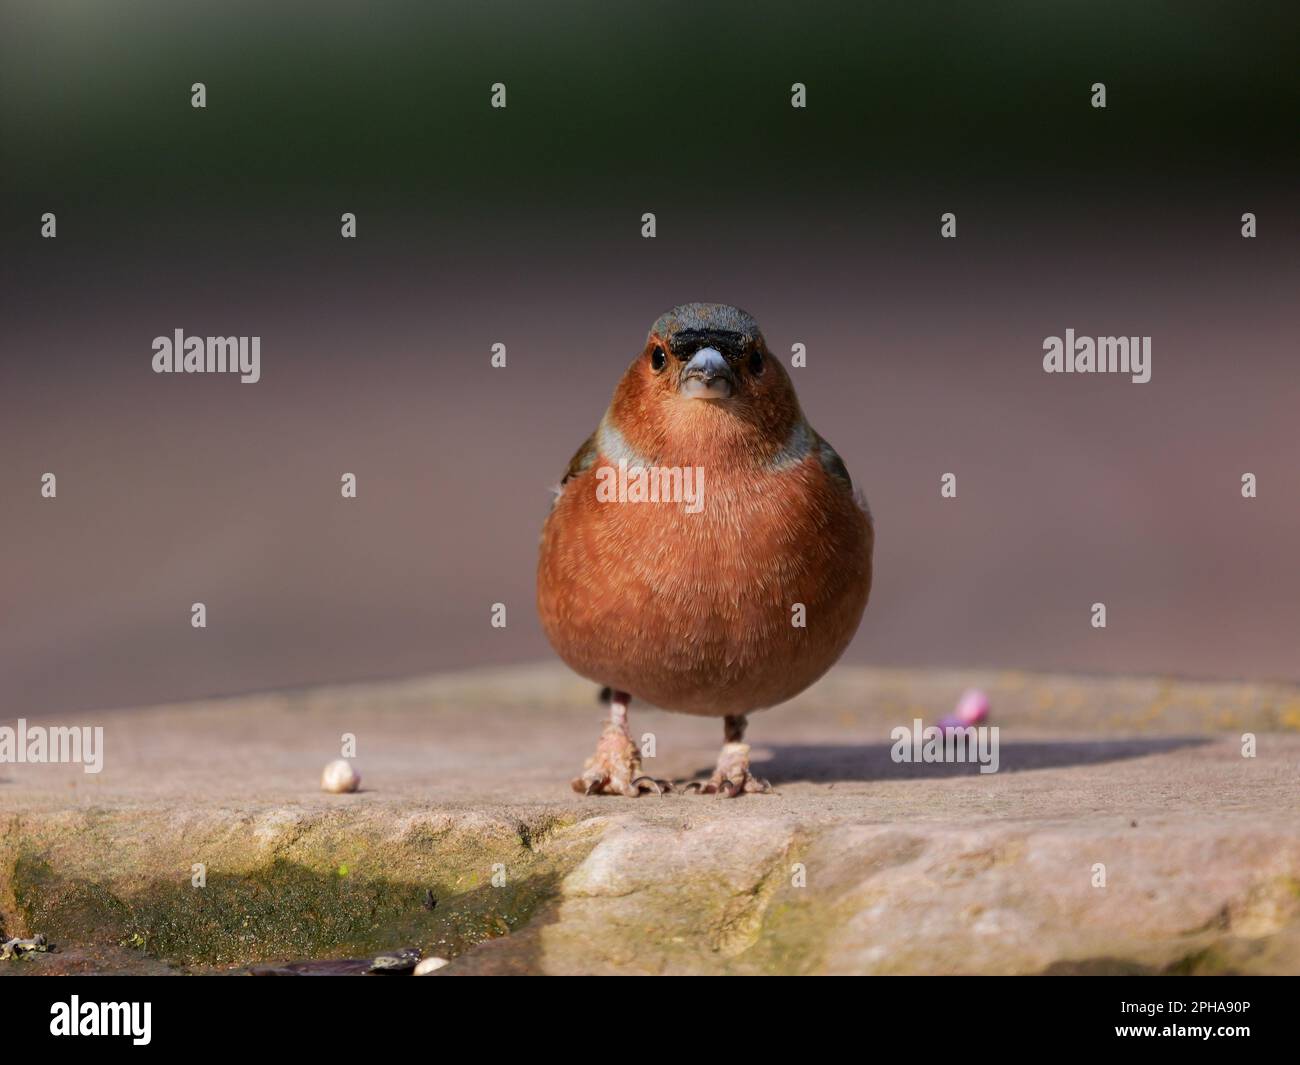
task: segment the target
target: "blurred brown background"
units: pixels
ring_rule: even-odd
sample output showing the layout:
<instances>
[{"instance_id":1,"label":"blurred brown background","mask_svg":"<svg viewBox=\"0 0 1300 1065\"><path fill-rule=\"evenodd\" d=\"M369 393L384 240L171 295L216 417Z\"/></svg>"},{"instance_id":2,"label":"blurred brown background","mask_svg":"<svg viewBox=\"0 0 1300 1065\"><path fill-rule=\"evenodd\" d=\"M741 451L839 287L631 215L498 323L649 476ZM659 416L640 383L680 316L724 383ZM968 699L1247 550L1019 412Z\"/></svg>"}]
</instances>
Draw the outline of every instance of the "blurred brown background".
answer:
<instances>
[{"instance_id":1,"label":"blurred brown background","mask_svg":"<svg viewBox=\"0 0 1300 1065\"><path fill-rule=\"evenodd\" d=\"M113 22L82 4L6 8L0 98L4 159L0 420L0 715L65 710L535 659L549 654L532 609L536 539L556 481L660 311L686 300L732 301L757 315L775 352L806 343L809 363L793 375L809 419L841 452L877 516L876 589L849 658L861 662L1297 678L1300 625L1296 206L1295 71L1285 54L1293 17L1207 5L1157 19L1089 4L1050 19L1013 4L935 24L900 11L883 20L831 7L732 20L670 5L603 23L594 7L561 5L545 20L530 8L386 5L366 20L330 6L266 14L128 4ZM1043 374L1042 339L1070 327L1084 335L1152 335L1152 381ZM152 338L173 331L262 337L262 381L151 373ZM792 81L809 83L808 112L788 107ZM508 110L487 108L491 82L509 85ZM339 239L341 212L358 213L359 239ZM941 212L957 212L958 240L938 238ZM1092 81L1108 82L1108 109L1087 106ZM658 239L639 238L641 212L658 213ZM194 80L208 83L208 110L188 107ZM1242 212L1259 214L1259 238L1240 238ZM340 499L342 472L358 475L359 499ZM58 239L38 236L45 210L58 213ZM39 497L43 472L58 474L58 499ZM957 474L958 499L939 498L942 473ZM193 601L208 605L207 630L189 626ZM1092 602L1107 603L1108 628L1090 628ZM1240 497L1245 471L1259 476L1259 498ZM496 341L508 345L508 369L488 365ZM488 625L496 601L510 610L505 631Z\"/></svg>"}]
</instances>

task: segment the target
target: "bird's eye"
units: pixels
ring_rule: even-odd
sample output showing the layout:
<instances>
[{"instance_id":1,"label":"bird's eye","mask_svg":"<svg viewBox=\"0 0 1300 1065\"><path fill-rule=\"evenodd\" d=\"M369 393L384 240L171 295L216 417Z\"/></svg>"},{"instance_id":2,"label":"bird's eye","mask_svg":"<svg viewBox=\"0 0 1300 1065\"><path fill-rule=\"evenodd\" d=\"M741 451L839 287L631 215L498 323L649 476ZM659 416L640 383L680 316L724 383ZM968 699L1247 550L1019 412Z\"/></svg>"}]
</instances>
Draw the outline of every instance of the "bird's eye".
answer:
<instances>
[{"instance_id":1,"label":"bird's eye","mask_svg":"<svg viewBox=\"0 0 1300 1065\"><path fill-rule=\"evenodd\" d=\"M751 374L758 375L763 372L764 362L761 350L754 350L749 359L748 367Z\"/></svg>"},{"instance_id":2,"label":"bird's eye","mask_svg":"<svg viewBox=\"0 0 1300 1065\"><path fill-rule=\"evenodd\" d=\"M656 372L662 371L666 364L666 356L664 350L660 347L656 347L653 352L651 358L652 369Z\"/></svg>"}]
</instances>

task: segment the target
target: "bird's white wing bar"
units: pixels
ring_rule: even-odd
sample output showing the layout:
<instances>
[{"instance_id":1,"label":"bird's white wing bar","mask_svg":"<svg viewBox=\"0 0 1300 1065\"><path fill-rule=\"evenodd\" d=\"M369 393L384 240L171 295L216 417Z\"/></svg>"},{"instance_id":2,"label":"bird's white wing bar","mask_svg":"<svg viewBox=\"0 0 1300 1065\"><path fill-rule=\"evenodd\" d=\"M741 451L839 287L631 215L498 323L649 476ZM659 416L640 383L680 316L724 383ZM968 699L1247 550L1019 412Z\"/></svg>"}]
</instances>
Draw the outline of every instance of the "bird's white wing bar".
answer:
<instances>
[{"instance_id":1,"label":"bird's white wing bar","mask_svg":"<svg viewBox=\"0 0 1300 1065\"><path fill-rule=\"evenodd\" d=\"M631 446L617 427L612 424L607 414L602 420L597 432L597 448L600 454L616 465L625 460L629 468L652 466L651 460L642 455Z\"/></svg>"}]
</instances>

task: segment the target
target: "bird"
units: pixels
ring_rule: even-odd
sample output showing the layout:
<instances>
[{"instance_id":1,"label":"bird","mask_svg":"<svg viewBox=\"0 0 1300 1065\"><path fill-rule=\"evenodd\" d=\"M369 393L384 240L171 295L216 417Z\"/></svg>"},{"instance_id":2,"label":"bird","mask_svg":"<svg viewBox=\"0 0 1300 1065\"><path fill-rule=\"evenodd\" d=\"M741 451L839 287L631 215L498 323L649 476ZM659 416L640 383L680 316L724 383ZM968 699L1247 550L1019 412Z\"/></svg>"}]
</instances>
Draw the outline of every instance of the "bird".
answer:
<instances>
[{"instance_id":1,"label":"bird","mask_svg":"<svg viewBox=\"0 0 1300 1065\"><path fill-rule=\"evenodd\" d=\"M629 733L628 709L634 699L666 711L723 718L723 745L711 777L686 784L691 793L730 797L771 791L770 783L752 774L745 736L749 714L786 702L820 678L839 658L858 629L870 594L875 525L839 454L812 428L800 407L790 375L771 351L754 317L736 307L718 303L685 303L659 316L615 389L609 408L567 466L541 531L536 602L543 629L554 650L571 669L605 689L610 711L595 752L571 784L580 794L635 796L672 791L674 784L642 773L641 752Z\"/></svg>"}]
</instances>

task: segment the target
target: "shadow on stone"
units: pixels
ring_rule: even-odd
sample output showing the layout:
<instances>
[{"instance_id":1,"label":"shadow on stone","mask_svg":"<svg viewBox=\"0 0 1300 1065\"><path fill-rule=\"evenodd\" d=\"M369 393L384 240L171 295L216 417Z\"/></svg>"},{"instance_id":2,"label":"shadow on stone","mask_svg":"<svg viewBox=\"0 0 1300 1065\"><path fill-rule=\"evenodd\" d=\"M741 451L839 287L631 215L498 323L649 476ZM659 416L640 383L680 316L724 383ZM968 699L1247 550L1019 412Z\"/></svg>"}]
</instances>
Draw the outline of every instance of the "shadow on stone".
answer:
<instances>
[{"instance_id":1,"label":"shadow on stone","mask_svg":"<svg viewBox=\"0 0 1300 1065\"><path fill-rule=\"evenodd\" d=\"M1043 969L1038 975L1051 976L1138 976L1159 975L1166 971L1158 968L1124 959L1103 957L1097 958L1055 962Z\"/></svg>"},{"instance_id":2,"label":"shadow on stone","mask_svg":"<svg viewBox=\"0 0 1300 1065\"><path fill-rule=\"evenodd\" d=\"M980 775L979 762L926 762L896 763L891 756L893 745L833 745L795 744L770 746L772 758L761 761L755 757L754 772L769 778L772 783L899 780ZM998 773L1016 772L1107 763L1151 756L1212 742L1204 737L1166 737L1113 740L1082 740L1000 743Z\"/></svg>"}]
</instances>

